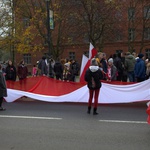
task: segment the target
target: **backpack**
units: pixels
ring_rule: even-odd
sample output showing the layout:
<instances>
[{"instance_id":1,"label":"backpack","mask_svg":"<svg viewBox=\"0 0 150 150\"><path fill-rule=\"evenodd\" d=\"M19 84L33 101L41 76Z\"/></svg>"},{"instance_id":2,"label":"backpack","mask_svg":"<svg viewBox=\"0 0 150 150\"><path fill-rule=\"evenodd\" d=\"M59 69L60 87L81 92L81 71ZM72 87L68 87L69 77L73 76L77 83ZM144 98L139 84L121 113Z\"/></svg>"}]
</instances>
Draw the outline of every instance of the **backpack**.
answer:
<instances>
[{"instance_id":1,"label":"backpack","mask_svg":"<svg viewBox=\"0 0 150 150\"><path fill-rule=\"evenodd\" d=\"M38 66L38 70L39 68L41 71L42 65L42 60L43 59L39 60Z\"/></svg>"}]
</instances>

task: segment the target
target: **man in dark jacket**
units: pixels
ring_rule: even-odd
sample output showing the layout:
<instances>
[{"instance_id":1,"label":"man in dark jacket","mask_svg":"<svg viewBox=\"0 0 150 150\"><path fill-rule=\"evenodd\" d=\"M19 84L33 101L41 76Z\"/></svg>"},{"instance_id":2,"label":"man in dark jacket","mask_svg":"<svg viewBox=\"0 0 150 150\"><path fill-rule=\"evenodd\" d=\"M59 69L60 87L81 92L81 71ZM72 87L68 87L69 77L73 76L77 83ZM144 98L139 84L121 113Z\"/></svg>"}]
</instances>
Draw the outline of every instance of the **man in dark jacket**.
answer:
<instances>
[{"instance_id":1,"label":"man in dark jacket","mask_svg":"<svg viewBox=\"0 0 150 150\"><path fill-rule=\"evenodd\" d=\"M92 104L93 94L94 96L94 104L93 115L97 115L98 114L97 111L98 101L99 93L101 86L101 81L99 80L103 79L103 76L101 70L100 70L97 62L95 58L94 57L91 61L91 64L88 70L86 71L85 76L85 78L84 76L86 83L87 81L87 85L89 89L89 95L88 108L88 112L86 113L90 114Z\"/></svg>"},{"instance_id":2,"label":"man in dark jacket","mask_svg":"<svg viewBox=\"0 0 150 150\"><path fill-rule=\"evenodd\" d=\"M48 74L48 68L46 56L43 56L41 60L39 60L38 65L38 69L42 70L41 71L40 75L45 76Z\"/></svg>"},{"instance_id":3,"label":"man in dark jacket","mask_svg":"<svg viewBox=\"0 0 150 150\"><path fill-rule=\"evenodd\" d=\"M6 75L5 74L5 79L8 80L16 81L16 68L13 64L11 60L10 61L9 59L8 64L5 71Z\"/></svg>"},{"instance_id":4,"label":"man in dark jacket","mask_svg":"<svg viewBox=\"0 0 150 150\"><path fill-rule=\"evenodd\" d=\"M0 111L6 110L2 107L3 97L6 97L7 95L7 90L4 76L3 75L2 68L0 64Z\"/></svg>"},{"instance_id":5,"label":"man in dark jacket","mask_svg":"<svg viewBox=\"0 0 150 150\"><path fill-rule=\"evenodd\" d=\"M62 80L63 76L63 65L59 62L61 61L57 60L54 65L54 70L56 77L57 80L60 80L58 79Z\"/></svg>"},{"instance_id":6,"label":"man in dark jacket","mask_svg":"<svg viewBox=\"0 0 150 150\"><path fill-rule=\"evenodd\" d=\"M69 80L75 82L76 76L80 75L79 74L79 63L78 65L77 61L73 60L71 60L70 71L71 75Z\"/></svg>"},{"instance_id":7,"label":"man in dark jacket","mask_svg":"<svg viewBox=\"0 0 150 150\"><path fill-rule=\"evenodd\" d=\"M134 70L135 74L135 75L137 82L141 82L145 80L146 76L146 69L145 65L144 56L143 54L139 54L138 57L139 57L136 62Z\"/></svg>"},{"instance_id":8,"label":"man in dark jacket","mask_svg":"<svg viewBox=\"0 0 150 150\"><path fill-rule=\"evenodd\" d=\"M115 67L116 66L118 74L117 77L117 81L121 81L122 80L123 72L123 64L121 58L121 53L117 53L119 54L114 54L113 57Z\"/></svg>"}]
</instances>

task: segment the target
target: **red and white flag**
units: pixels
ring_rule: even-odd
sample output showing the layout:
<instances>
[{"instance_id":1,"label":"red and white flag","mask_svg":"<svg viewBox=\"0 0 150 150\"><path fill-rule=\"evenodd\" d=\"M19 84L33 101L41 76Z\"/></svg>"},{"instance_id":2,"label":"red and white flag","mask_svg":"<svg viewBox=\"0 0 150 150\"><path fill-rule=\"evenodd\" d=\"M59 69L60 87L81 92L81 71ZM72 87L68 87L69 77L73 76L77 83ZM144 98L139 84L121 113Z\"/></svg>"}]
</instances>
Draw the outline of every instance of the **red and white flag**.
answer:
<instances>
[{"instance_id":1,"label":"red and white flag","mask_svg":"<svg viewBox=\"0 0 150 150\"><path fill-rule=\"evenodd\" d=\"M97 51L91 43L90 42L89 54L89 58L84 55L83 54L82 60L80 74L80 82L84 82L84 76L87 69L89 68L91 59L95 57L97 53Z\"/></svg>"}]
</instances>

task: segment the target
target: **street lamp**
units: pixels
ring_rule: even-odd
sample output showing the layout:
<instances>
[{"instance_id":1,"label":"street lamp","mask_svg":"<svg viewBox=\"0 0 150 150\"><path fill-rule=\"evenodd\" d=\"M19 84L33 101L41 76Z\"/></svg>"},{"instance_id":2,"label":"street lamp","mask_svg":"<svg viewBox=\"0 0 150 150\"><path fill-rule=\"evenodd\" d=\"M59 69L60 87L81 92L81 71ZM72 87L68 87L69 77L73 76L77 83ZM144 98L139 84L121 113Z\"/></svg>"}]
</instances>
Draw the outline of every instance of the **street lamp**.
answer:
<instances>
[{"instance_id":1,"label":"street lamp","mask_svg":"<svg viewBox=\"0 0 150 150\"><path fill-rule=\"evenodd\" d=\"M50 45L50 9L49 11L50 0L46 0L47 16L47 36L48 50L48 55L51 56Z\"/></svg>"},{"instance_id":2,"label":"street lamp","mask_svg":"<svg viewBox=\"0 0 150 150\"><path fill-rule=\"evenodd\" d=\"M53 75L52 66L51 62L52 64L52 58L51 54L50 45L51 44L50 41L50 9L49 8L50 4L50 0L46 0L47 15L47 35L48 49L48 58L49 62L48 60L49 64L48 62L49 65L48 72L49 77L53 78L54 76Z\"/></svg>"}]
</instances>

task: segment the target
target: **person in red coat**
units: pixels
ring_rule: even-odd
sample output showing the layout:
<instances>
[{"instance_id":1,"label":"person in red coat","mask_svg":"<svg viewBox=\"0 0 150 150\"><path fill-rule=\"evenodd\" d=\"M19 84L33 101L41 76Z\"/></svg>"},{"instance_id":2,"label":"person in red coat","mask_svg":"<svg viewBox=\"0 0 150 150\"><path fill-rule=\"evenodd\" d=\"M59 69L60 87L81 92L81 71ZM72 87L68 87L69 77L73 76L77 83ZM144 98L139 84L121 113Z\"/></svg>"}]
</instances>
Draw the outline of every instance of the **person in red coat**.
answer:
<instances>
[{"instance_id":1,"label":"person in red coat","mask_svg":"<svg viewBox=\"0 0 150 150\"><path fill-rule=\"evenodd\" d=\"M90 66L87 70L85 74L84 78L87 83L87 85L89 89L89 96L88 105L88 109L87 113L90 114L92 105L92 100L94 95L94 104L93 115L97 115L98 114L97 111L98 101L99 93L101 86L101 81L99 81L103 79L103 76L102 71L101 71L95 58L94 57L91 61L91 65Z\"/></svg>"}]
</instances>

